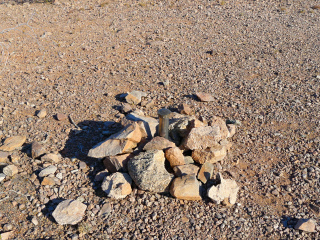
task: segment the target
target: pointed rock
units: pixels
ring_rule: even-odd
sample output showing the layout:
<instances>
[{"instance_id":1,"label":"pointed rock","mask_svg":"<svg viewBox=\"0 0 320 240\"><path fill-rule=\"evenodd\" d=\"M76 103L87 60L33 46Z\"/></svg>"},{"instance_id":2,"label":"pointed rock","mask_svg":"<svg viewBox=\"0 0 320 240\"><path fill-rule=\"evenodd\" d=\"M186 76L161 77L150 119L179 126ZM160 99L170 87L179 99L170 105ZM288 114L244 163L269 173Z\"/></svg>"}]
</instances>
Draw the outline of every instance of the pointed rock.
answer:
<instances>
[{"instance_id":1,"label":"pointed rock","mask_svg":"<svg viewBox=\"0 0 320 240\"><path fill-rule=\"evenodd\" d=\"M149 117L138 115L138 114L133 112L127 115L126 118L133 121L142 121L143 123L144 132L147 134L148 138L151 138L155 136L157 130L158 124L158 120L155 119L151 117Z\"/></svg>"},{"instance_id":2,"label":"pointed rock","mask_svg":"<svg viewBox=\"0 0 320 240\"><path fill-rule=\"evenodd\" d=\"M128 103L137 105L138 104L141 102L141 98L147 96L147 94L141 91L135 91L137 90L133 91L127 94L125 98Z\"/></svg>"},{"instance_id":3,"label":"pointed rock","mask_svg":"<svg viewBox=\"0 0 320 240\"><path fill-rule=\"evenodd\" d=\"M175 178L172 183L170 189L170 191L171 195L179 199L188 200L201 200L200 188L201 186L199 181L197 180L195 175L183 175L185 176Z\"/></svg>"},{"instance_id":4,"label":"pointed rock","mask_svg":"<svg viewBox=\"0 0 320 240\"><path fill-rule=\"evenodd\" d=\"M213 175L214 165L211 163L207 162L205 163L201 166L201 167L197 177L202 183L206 184L207 181L210 180Z\"/></svg>"},{"instance_id":5,"label":"pointed rock","mask_svg":"<svg viewBox=\"0 0 320 240\"><path fill-rule=\"evenodd\" d=\"M109 139L116 139L120 140L124 139L129 140L133 142L139 143L141 140L141 132L138 124L137 123L133 123L128 125L123 129L121 131L110 136Z\"/></svg>"},{"instance_id":6,"label":"pointed rock","mask_svg":"<svg viewBox=\"0 0 320 240\"><path fill-rule=\"evenodd\" d=\"M26 136L14 136L6 139L3 144L0 148L0 152L1 151L9 152L15 150L19 148L24 144L26 140Z\"/></svg>"},{"instance_id":7,"label":"pointed rock","mask_svg":"<svg viewBox=\"0 0 320 240\"><path fill-rule=\"evenodd\" d=\"M17 174L18 172L18 168L14 165L9 165L3 168L3 173L7 176L11 177Z\"/></svg>"},{"instance_id":8,"label":"pointed rock","mask_svg":"<svg viewBox=\"0 0 320 240\"><path fill-rule=\"evenodd\" d=\"M184 104L180 104L178 108L178 111L182 114L191 115L192 111L188 104L182 103Z\"/></svg>"},{"instance_id":9,"label":"pointed rock","mask_svg":"<svg viewBox=\"0 0 320 240\"><path fill-rule=\"evenodd\" d=\"M132 180L128 173L124 173L116 172L105 178L101 186L102 190L108 195L108 197L115 199L120 199L124 198L132 192L131 183L132 185Z\"/></svg>"},{"instance_id":10,"label":"pointed rock","mask_svg":"<svg viewBox=\"0 0 320 240\"><path fill-rule=\"evenodd\" d=\"M220 183L216 186L212 186L212 187L208 189L207 193L209 198L215 202L217 204L219 204L227 198L228 202L233 205L236 201L239 188L237 184L234 180L228 179L223 179L222 174L218 173L217 178Z\"/></svg>"},{"instance_id":11,"label":"pointed rock","mask_svg":"<svg viewBox=\"0 0 320 240\"><path fill-rule=\"evenodd\" d=\"M172 181L173 175L169 174L165 168L165 159L164 154L162 150L155 150L153 151L141 152L140 154L133 158L129 160L128 165L128 169L129 173L133 180L140 189L149 191L154 192L168 192L170 183Z\"/></svg>"},{"instance_id":12,"label":"pointed rock","mask_svg":"<svg viewBox=\"0 0 320 240\"><path fill-rule=\"evenodd\" d=\"M107 140L96 145L89 151L88 156L91 157L97 158L101 158L109 156L114 156L118 154L128 153L132 152L132 149L136 147L137 145L138 144L129 140L107 139L109 140Z\"/></svg>"},{"instance_id":13,"label":"pointed rock","mask_svg":"<svg viewBox=\"0 0 320 240\"><path fill-rule=\"evenodd\" d=\"M225 120L220 117L214 116L213 116L210 121L209 127L210 126L218 126L220 129L221 139L225 139L229 137L230 137L230 133Z\"/></svg>"},{"instance_id":14,"label":"pointed rock","mask_svg":"<svg viewBox=\"0 0 320 240\"><path fill-rule=\"evenodd\" d=\"M315 228L316 226L315 220L311 219L299 219L297 223L294 228L298 230L301 230L307 232L316 232Z\"/></svg>"},{"instance_id":15,"label":"pointed rock","mask_svg":"<svg viewBox=\"0 0 320 240\"><path fill-rule=\"evenodd\" d=\"M31 147L31 154L32 158L35 158L33 159L40 157L40 156L45 154L46 152L46 151L45 147L41 144L37 142L32 142Z\"/></svg>"}]
</instances>

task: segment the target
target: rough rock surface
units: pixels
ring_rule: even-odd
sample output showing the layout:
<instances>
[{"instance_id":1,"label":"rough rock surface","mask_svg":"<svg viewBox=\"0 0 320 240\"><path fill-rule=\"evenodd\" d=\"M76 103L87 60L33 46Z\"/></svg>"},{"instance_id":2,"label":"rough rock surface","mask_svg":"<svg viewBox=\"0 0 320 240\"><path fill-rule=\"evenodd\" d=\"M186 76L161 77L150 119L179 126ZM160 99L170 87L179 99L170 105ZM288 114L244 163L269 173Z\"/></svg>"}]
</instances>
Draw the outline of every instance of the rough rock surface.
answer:
<instances>
[{"instance_id":1,"label":"rough rock surface","mask_svg":"<svg viewBox=\"0 0 320 240\"><path fill-rule=\"evenodd\" d=\"M0 151L0 163L6 162L8 159L9 153L8 152Z\"/></svg>"},{"instance_id":2,"label":"rough rock surface","mask_svg":"<svg viewBox=\"0 0 320 240\"><path fill-rule=\"evenodd\" d=\"M109 176L111 173L106 169L97 173L94 179L94 181L98 182L102 182L103 181L105 177Z\"/></svg>"},{"instance_id":3,"label":"rough rock surface","mask_svg":"<svg viewBox=\"0 0 320 240\"><path fill-rule=\"evenodd\" d=\"M206 162L215 163L225 158L226 154L227 154L226 149L224 146L219 145L217 146L201 150L194 150L192 153L192 157L196 163L197 162L203 164Z\"/></svg>"},{"instance_id":4,"label":"rough rock surface","mask_svg":"<svg viewBox=\"0 0 320 240\"><path fill-rule=\"evenodd\" d=\"M37 158L46 153L46 151L45 147L41 144L37 142L32 142L31 147L31 154L32 158Z\"/></svg>"},{"instance_id":5,"label":"rough rock surface","mask_svg":"<svg viewBox=\"0 0 320 240\"><path fill-rule=\"evenodd\" d=\"M77 200L71 200L73 199L69 200L65 200L59 203L56 208L53 212L52 215L58 224L63 225L67 224L74 225L81 221L87 207L86 205Z\"/></svg>"},{"instance_id":6,"label":"rough rock surface","mask_svg":"<svg viewBox=\"0 0 320 240\"><path fill-rule=\"evenodd\" d=\"M206 184L208 180L210 180L212 178L214 169L214 165L212 163L206 162L201 166L199 173L198 173L197 177L202 183Z\"/></svg>"},{"instance_id":7,"label":"rough rock surface","mask_svg":"<svg viewBox=\"0 0 320 240\"><path fill-rule=\"evenodd\" d=\"M149 138L150 138L154 137L157 131L158 123L159 125L158 120L155 119L151 117L142 116L137 114L133 112L133 113L128 114L126 117L127 119L135 121L143 121L144 133L145 131L148 137Z\"/></svg>"},{"instance_id":8,"label":"rough rock surface","mask_svg":"<svg viewBox=\"0 0 320 240\"><path fill-rule=\"evenodd\" d=\"M209 102L214 101L214 96L213 98L212 94L201 92L197 92L196 95L199 99L200 101L205 102Z\"/></svg>"},{"instance_id":9,"label":"rough rock surface","mask_svg":"<svg viewBox=\"0 0 320 240\"><path fill-rule=\"evenodd\" d=\"M307 232L316 232L316 229L315 231L316 224L315 220L311 219L299 219L295 226L294 227L295 229L300 230Z\"/></svg>"},{"instance_id":10,"label":"rough rock surface","mask_svg":"<svg viewBox=\"0 0 320 240\"><path fill-rule=\"evenodd\" d=\"M172 183L170 189L170 191L171 195L179 199L188 200L201 200L201 193L200 189L201 185L199 181L197 179L195 175L183 175L183 176L175 178Z\"/></svg>"},{"instance_id":11,"label":"rough rock surface","mask_svg":"<svg viewBox=\"0 0 320 240\"><path fill-rule=\"evenodd\" d=\"M137 105L138 104L141 102L141 98L147 96L147 94L141 91L137 91L136 90L129 92L125 98L128 103Z\"/></svg>"},{"instance_id":12,"label":"rough rock surface","mask_svg":"<svg viewBox=\"0 0 320 240\"><path fill-rule=\"evenodd\" d=\"M182 103L184 104L180 104L178 108L179 112L182 114L191 115L192 111L188 104Z\"/></svg>"},{"instance_id":13,"label":"rough rock surface","mask_svg":"<svg viewBox=\"0 0 320 240\"><path fill-rule=\"evenodd\" d=\"M147 151L148 150L164 150L169 148L176 147L176 145L172 142L168 140L165 138L158 136L156 136L149 142L144 146L143 150Z\"/></svg>"},{"instance_id":14,"label":"rough rock surface","mask_svg":"<svg viewBox=\"0 0 320 240\"><path fill-rule=\"evenodd\" d=\"M24 144L26 140L26 136L14 136L6 139L5 140L3 144L0 148L0 151L4 151L9 152L19 148Z\"/></svg>"},{"instance_id":15,"label":"rough rock surface","mask_svg":"<svg viewBox=\"0 0 320 240\"><path fill-rule=\"evenodd\" d=\"M57 163L61 161L61 156L57 154L52 153L48 153L43 156L41 158L42 161L46 161L50 162Z\"/></svg>"},{"instance_id":16,"label":"rough rock surface","mask_svg":"<svg viewBox=\"0 0 320 240\"><path fill-rule=\"evenodd\" d=\"M175 176L179 177L185 175L193 175L197 176L199 169L199 167L193 164L187 164L185 165L177 166L173 168L175 175Z\"/></svg>"},{"instance_id":17,"label":"rough rock surface","mask_svg":"<svg viewBox=\"0 0 320 240\"><path fill-rule=\"evenodd\" d=\"M101 186L102 190L108 195L108 197L116 199L120 199L124 198L132 192L131 183L132 185L132 180L128 173L123 173L117 172L115 173L114 173L109 176L105 177Z\"/></svg>"},{"instance_id":18,"label":"rough rock surface","mask_svg":"<svg viewBox=\"0 0 320 240\"><path fill-rule=\"evenodd\" d=\"M227 199L230 204L235 204L237 197L237 195L239 188L236 182L236 181L229 179L223 179L222 174L218 173L217 176L218 181L220 182L217 186L213 186L208 189L207 193L209 198L215 202L216 204L220 204L225 199Z\"/></svg>"},{"instance_id":19,"label":"rough rock surface","mask_svg":"<svg viewBox=\"0 0 320 240\"><path fill-rule=\"evenodd\" d=\"M99 143L89 150L88 156L91 157L97 158L101 158L109 156L114 156L118 154L128 153L132 152L132 149L136 147L137 143L128 140L108 139L108 140Z\"/></svg>"},{"instance_id":20,"label":"rough rock surface","mask_svg":"<svg viewBox=\"0 0 320 240\"><path fill-rule=\"evenodd\" d=\"M127 172L127 164L130 158L133 157L131 154L121 154L123 155L112 156L106 157L103 162L105 167L107 168L110 173L121 172Z\"/></svg>"},{"instance_id":21,"label":"rough rock surface","mask_svg":"<svg viewBox=\"0 0 320 240\"><path fill-rule=\"evenodd\" d=\"M3 168L3 173L7 176L11 177L17 174L18 172L18 168L14 165L9 165Z\"/></svg>"},{"instance_id":22,"label":"rough rock surface","mask_svg":"<svg viewBox=\"0 0 320 240\"><path fill-rule=\"evenodd\" d=\"M40 171L39 176L39 177L43 177L47 176L51 174L53 174L57 171L57 167L53 165L51 165L47 167Z\"/></svg>"},{"instance_id":23,"label":"rough rock surface","mask_svg":"<svg viewBox=\"0 0 320 240\"><path fill-rule=\"evenodd\" d=\"M135 157L129 160L128 165L128 170L131 177L136 184L140 189L149 191L154 192L168 192L170 183L172 181L173 175L169 174L165 168L165 159L164 154L162 150L154 150L152 151L142 152Z\"/></svg>"},{"instance_id":24,"label":"rough rock surface","mask_svg":"<svg viewBox=\"0 0 320 240\"><path fill-rule=\"evenodd\" d=\"M177 147L171 147L173 148L166 149L165 152L165 157L169 162L171 167L173 167L183 165L185 164L184 156L181 150Z\"/></svg>"},{"instance_id":25,"label":"rough rock surface","mask_svg":"<svg viewBox=\"0 0 320 240\"><path fill-rule=\"evenodd\" d=\"M195 128L191 129L190 133L188 135L184 140L183 142L183 146L187 149L192 149L190 150L199 149L205 149L209 147L215 146L219 140L220 141L222 139L219 126L215 125L213 126L207 126Z\"/></svg>"}]
</instances>

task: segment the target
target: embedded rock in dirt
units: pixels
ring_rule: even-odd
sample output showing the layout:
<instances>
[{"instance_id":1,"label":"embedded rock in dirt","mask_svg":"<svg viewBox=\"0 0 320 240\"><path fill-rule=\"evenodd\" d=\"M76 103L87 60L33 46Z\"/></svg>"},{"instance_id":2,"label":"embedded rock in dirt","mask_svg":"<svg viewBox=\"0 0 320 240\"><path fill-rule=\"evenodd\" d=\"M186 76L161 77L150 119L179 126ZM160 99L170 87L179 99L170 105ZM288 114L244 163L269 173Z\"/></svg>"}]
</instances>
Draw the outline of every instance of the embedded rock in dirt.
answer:
<instances>
[{"instance_id":1,"label":"embedded rock in dirt","mask_svg":"<svg viewBox=\"0 0 320 240\"><path fill-rule=\"evenodd\" d=\"M138 114L134 112L127 115L126 118L133 121L141 121L143 122L143 126L144 130L149 138L150 138L154 137L157 131L158 123L159 125L158 120L155 119L155 118L138 115Z\"/></svg>"},{"instance_id":2,"label":"embedded rock in dirt","mask_svg":"<svg viewBox=\"0 0 320 240\"><path fill-rule=\"evenodd\" d=\"M56 208L53 212L52 215L58 224L63 225L67 224L74 225L81 221L84 215L85 211L87 207L86 205L77 200L71 200L73 199L69 200L66 200L59 203Z\"/></svg>"},{"instance_id":3,"label":"embedded rock in dirt","mask_svg":"<svg viewBox=\"0 0 320 240\"><path fill-rule=\"evenodd\" d=\"M201 150L194 150L192 153L192 157L196 163L197 162L203 164L206 162L215 163L219 161L223 160L227 153L226 150L227 149L223 146L219 145L217 146Z\"/></svg>"},{"instance_id":4,"label":"embedded rock in dirt","mask_svg":"<svg viewBox=\"0 0 320 240\"><path fill-rule=\"evenodd\" d=\"M221 183L216 186L213 186L208 189L207 193L209 198L212 200L217 204L219 204L227 198L228 202L233 205L236 201L239 188L237 184L234 180L228 179L223 179L222 174L218 173L217 176L217 180Z\"/></svg>"},{"instance_id":5,"label":"embedded rock in dirt","mask_svg":"<svg viewBox=\"0 0 320 240\"><path fill-rule=\"evenodd\" d=\"M56 183L55 178L53 177L44 177L41 183L41 185L46 186L46 185L50 186L54 186Z\"/></svg>"},{"instance_id":6,"label":"embedded rock in dirt","mask_svg":"<svg viewBox=\"0 0 320 240\"><path fill-rule=\"evenodd\" d=\"M200 92L197 92L196 95L200 101L205 102L209 102L214 101L214 96L213 98L212 94Z\"/></svg>"},{"instance_id":7,"label":"embedded rock in dirt","mask_svg":"<svg viewBox=\"0 0 320 240\"><path fill-rule=\"evenodd\" d=\"M47 113L46 109L41 109L41 110L37 112L36 116L41 119L45 117L47 114Z\"/></svg>"},{"instance_id":8,"label":"embedded rock in dirt","mask_svg":"<svg viewBox=\"0 0 320 240\"><path fill-rule=\"evenodd\" d=\"M9 165L3 168L3 173L7 176L11 177L18 173L18 168L14 165Z\"/></svg>"},{"instance_id":9,"label":"embedded rock in dirt","mask_svg":"<svg viewBox=\"0 0 320 240\"><path fill-rule=\"evenodd\" d=\"M202 183L206 184L207 181L210 180L213 175L214 165L211 163L207 162L205 163L201 166L201 167L197 177Z\"/></svg>"},{"instance_id":10,"label":"embedded rock in dirt","mask_svg":"<svg viewBox=\"0 0 320 240\"><path fill-rule=\"evenodd\" d=\"M184 148L192 150L197 149L204 149L217 145L217 142L221 140L222 139L219 126L215 125L213 126L207 126L195 128L192 128L190 132L186 138L184 140L182 144Z\"/></svg>"},{"instance_id":11,"label":"embedded rock in dirt","mask_svg":"<svg viewBox=\"0 0 320 240\"><path fill-rule=\"evenodd\" d=\"M183 165L185 164L184 157L184 156L181 150L177 147L171 147L173 148L166 149L165 152L165 157L169 162L171 167L173 167Z\"/></svg>"},{"instance_id":12,"label":"embedded rock in dirt","mask_svg":"<svg viewBox=\"0 0 320 240\"><path fill-rule=\"evenodd\" d=\"M184 175L193 175L197 176L199 169L199 167L193 164L187 164L185 165L177 166L173 168L175 175L175 176L180 177Z\"/></svg>"},{"instance_id":13,"label":"embedded rock in dirt","mask_svg":"<svg viewBox=\"0 0 320 240\"><path fill-rule=\"evenodd\" d=\"M178 177L174 179L171 185L170 190L171 195L179 199L188 200L201 200L201 193L200 189L201 185L199 181L197 180L195 175L183 175L185 176Z\"/></svg>"},{"instance_id":14,"label":"embedded rock in dirt","mask_svg":"<svg viewBox=\"0 0 320 240\"><path fill-rule=\"evenodd\" d=\"M133 91L127 94L125 98L128 103L136 105L140 103L142 97L146 97L147 95L147 94L141 91L135 91L137 90Z\"/></svg>"},{"instance_id":15,"label":"embedded rock in dirt","mask_svg":"<svg viewBox=\"0 0 320 240\"><path fill-rule=\"evenodd\" d=\"M9 152L19 148L24 144L26 140L26 136L13 136L13 137L6 138L2 146L0 147L0 151L2 151Z\"/></svg>"},{"instance_id":16,"label":"embedded rock in dirt","mask_svg":"<svg viewBox=\"0 0 320 240\"><path fill-rule=\"evenodd\" d=\"M8 159L9 153L8 152L0 151L0 163L3 163L7 161Z\"/></svg>"},{"instance_id":17,"label":"embedded rock in dirt","mask_svg":"<svg viewBox=\"0 0 320 240\"><path fill-rule=\"evenodd\" d=\"M162 150L154 150L152 151L142 152L135 157L129 160L128 165L128 170L131 177L136 184L140 189L149 191L154 192L166 192L169 190L169 186L174 176L168 173L165 167L165 159L164 154Z\"/></svg>"},{"instance_id":18,"label":"embedded rock in dirt","mask_svg":"<svg viewBox=\"0 0 320 240\"><path fill-rule=\"evenodd\" d=\"M108 195L108 197L115 199L120 199L124 198L132 192L131 183L132 185L132 180L128 173L124 173L116 172L105 178L101 186L102 190Z\"/></svg>"},{"instance_id":19,"label":"embedded rock in dirt","mask_svg":"<svg viewBox=\"0 0 320 240\"><path fill-rule=\"evenodd\" d=\"M182 114L191 115L192 111L188 104L182 103L184 104L180 104L178 108L178 111Z\"/></svg>"},{"instance_id":20,"label":"embedded rock in dirt","mask_svg":"<svg viewBox=\"0 0 320 240\"><path fill-rule=\"evenodd\" d=\"M33 159L37 158L46 153L46 151L45 147L41 144L37 142L32 142L31 147L31 155Z\"/></svg>"},{"instance_id":21,"label":"embedded rock in dirt","mask_svg":"<svg viewBox=\"0 0 320 240\"><path fill-rule=\"evenodd\" d=\"M311 219L299 219L295 226L294 227L295 229L300 230L307 232L316 232L315 228L316 226L315 220Z\"/></svg>"},{"instance_id":22,"label":"embedded rock in dirt","mask_svg":"<svg viewBox=\"0 0 320 240\"><path fill-rule=\"evenodd\" d=\"M47 176L51 174L53 174L57 171L57 167L52 165L49 166L41 170L39 174L39 177L43 177Z\"/></svg>"},{"instance_id":23,"label":"embedded rock in dirt","mask_svg":"<svg viewBox=\"0 0 320 240\"><path fill-rule=\"evenodd\" d=\"M56 119L59 121L63 121L67 119L67 115L66 115L62 113L57 113L56 115Z\"/></svg>"},{"instance_id":24,"label":"embedded rock in dirt","mask_svg":"<svg viewBox=\"0 0 320 240\"><path fill-rule=\"evenodd\" d=\"M127 172L127 164L130 158L134 156L131 154L122 154L124 155L110 156L106 157L103 162L105 167L107 168L110 173L121 172Z\"/></svg>"},{"instance_id":25,"label":"embedded rock in dirt","mask_svg":"<svg viewBox=\"0 0 320 240\"><path fill-rule=\"evenodd\" d=\"M162 137L158 136L156 137L155 137L149 142L144 146L143 150L147 151L148 150L164 150L169 148L176 147L176 145L172 142Z\"/></svg>"},{"instance_id":26,"label":"embedded rock in dirt","mask_svg":"<svg viewBox=\"0 0 320 240\"><path fill-rule=\"evenodd\" d=\"M57 163L61 161L61 157L59 155L52 153L48 153L41 157L41 160L44 161L52 162Z\"/></svg>"}]
</instances>

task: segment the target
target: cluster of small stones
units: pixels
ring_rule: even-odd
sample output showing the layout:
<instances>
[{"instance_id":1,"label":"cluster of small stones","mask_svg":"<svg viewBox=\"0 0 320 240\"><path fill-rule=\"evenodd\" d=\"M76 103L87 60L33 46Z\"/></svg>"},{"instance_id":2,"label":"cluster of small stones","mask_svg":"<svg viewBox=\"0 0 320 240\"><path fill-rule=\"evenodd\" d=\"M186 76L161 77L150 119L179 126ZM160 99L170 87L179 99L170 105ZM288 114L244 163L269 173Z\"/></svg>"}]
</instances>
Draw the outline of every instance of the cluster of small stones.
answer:
<instances>
[{"instance_id":1,"label":"cluster of small stones","mask_svg":"<svg viewBox=\"0 0 320 240\"><path fill-rule=\"evenodd\" d=\"M227 124L225 120L215 116L208 120L202 119L202 121L193 116L189 105L183 104L178 108L180 113L172 113L169 123L169 139L157 136L158 120L152 117L144 116L143 112L132 112L122 119L122 123L125 127L120 131L110 136L104 141L99 143L89 151L88 156L95 158L102 158L106 170L98 174L102 182L101 188L110 198L119 199L124 198L131 193L133 183L138 189L155 193L162 193L169 192L173 197L183 200L200 200L207 196L217 204L231 205L235 204L239 188L234 180L224 179L218 171L219 162L225 158L232 145L228 139L234 135L236 130L236 123ZM133 104L140 104L143 93L134 91L124 96L127 102ZM199 99L204 98L205 101L211 101L208 97L198 94Z\"/></svg>"}]
</instances>

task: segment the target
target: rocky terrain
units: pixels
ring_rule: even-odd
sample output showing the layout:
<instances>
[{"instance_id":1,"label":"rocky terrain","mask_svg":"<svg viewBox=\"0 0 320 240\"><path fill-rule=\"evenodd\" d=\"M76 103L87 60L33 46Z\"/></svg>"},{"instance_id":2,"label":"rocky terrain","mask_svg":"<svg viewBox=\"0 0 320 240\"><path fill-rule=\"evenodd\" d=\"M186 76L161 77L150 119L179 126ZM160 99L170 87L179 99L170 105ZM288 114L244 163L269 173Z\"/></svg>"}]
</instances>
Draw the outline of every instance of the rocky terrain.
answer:
<instances>
[{"instance_id":1,"label":"rocky terrain","mask_svg":"<svg viewBox=\"0 0 320 240\"><path fill-rule=\"evenodd\" d=\"M88 1L14 1L0 0L0 216L0 239L243 239L320 239L320 161L319 150L320 74L319 57L320 7L318 1L150 1L110 0ZM101 188L105 168L104 159L88 156L89 150L123 128L124 119L133 111L156 118L159 109L166 108L178 113L180 104L188 104L192 115L202 122L210 122L215 115L229 121L236 120L240 123L234 136L229 139L233 145L224 159L214 165L212 180L216 180L218 172L226 180L233 179L239 188L235 205L219 204L205 195L199 200L186 200L173 197L169 192L157 193L141 190L132 182L132 191L123 199L113 199ZM126 98L123 94L134 90L144 92L139 104L134 96ZM72 208L73 216L60 215L60 209ZM206 102L196 93L208 93Z\"/></svg>"}]
</instances>

